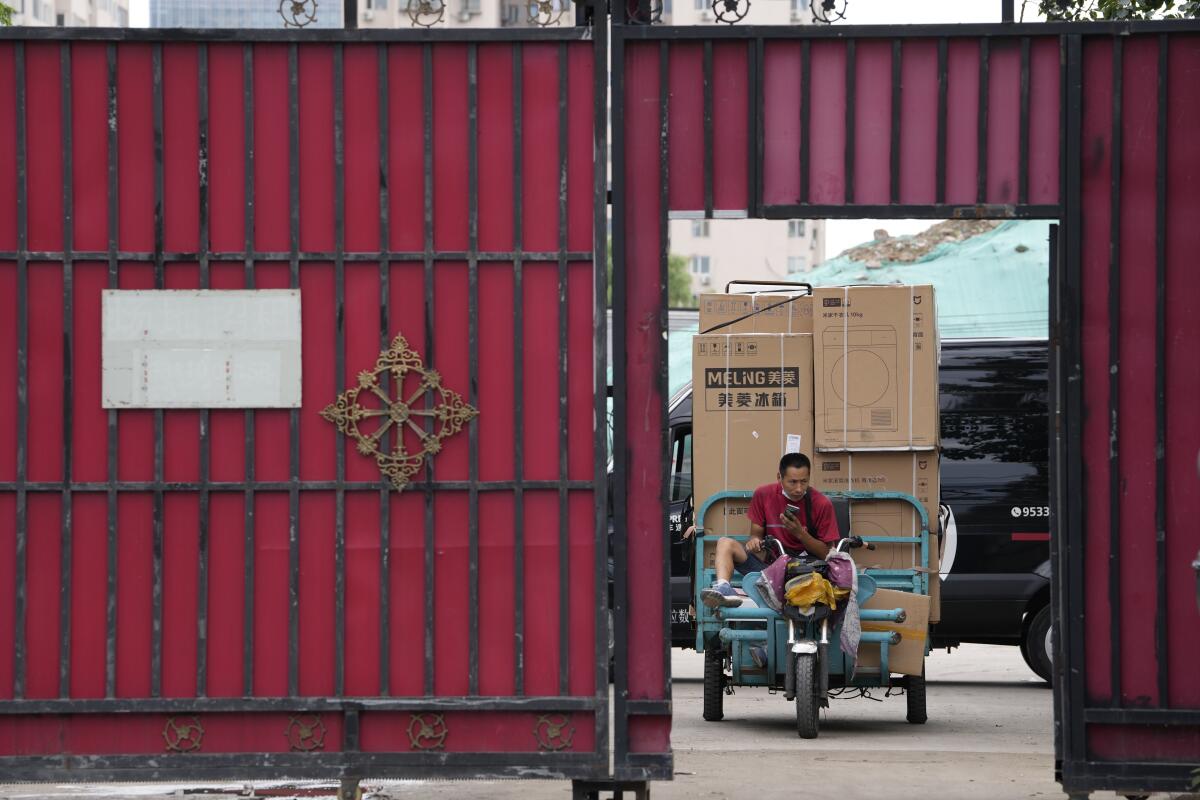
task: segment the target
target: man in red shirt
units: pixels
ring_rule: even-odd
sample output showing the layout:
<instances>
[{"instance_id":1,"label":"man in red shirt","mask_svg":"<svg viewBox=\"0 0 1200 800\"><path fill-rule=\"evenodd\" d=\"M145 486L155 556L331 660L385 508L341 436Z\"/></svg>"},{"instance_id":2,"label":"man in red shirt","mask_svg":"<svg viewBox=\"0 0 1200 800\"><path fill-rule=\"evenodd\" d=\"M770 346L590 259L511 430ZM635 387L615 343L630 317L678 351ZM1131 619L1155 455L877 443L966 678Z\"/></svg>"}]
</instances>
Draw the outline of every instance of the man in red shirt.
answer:
<instances>
[{"instance_id":1,"label":"man in red shirt","mask_svg":"<svg viewBox=\"0 0 1200 800\"><path fill-rule=\"evenodd\" d=\"M764 553L764 536L770 535L779 540L789 555L824 558L834 544L841 538L832 503L827 497L809 486L811 463L808 457L799 453L790 453L783 456L779 465L778 482L761 486L754 492L747 514L751 523L750 538L744 543L725 536L718 540L715 557L716 581L712 587L701 590L701 600L709 607L740 605L741 601L729 582L735 570L743 575L765 569L767 564L759 555Z\"/></svg>"}]
</instances>

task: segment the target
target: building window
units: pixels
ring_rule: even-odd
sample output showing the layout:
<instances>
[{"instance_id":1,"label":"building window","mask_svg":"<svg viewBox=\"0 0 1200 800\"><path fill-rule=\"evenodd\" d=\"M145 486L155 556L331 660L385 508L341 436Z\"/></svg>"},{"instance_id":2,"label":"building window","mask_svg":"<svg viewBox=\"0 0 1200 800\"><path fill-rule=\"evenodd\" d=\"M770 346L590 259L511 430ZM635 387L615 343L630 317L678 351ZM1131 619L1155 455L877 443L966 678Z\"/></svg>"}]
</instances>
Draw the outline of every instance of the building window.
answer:
<instances>
[{"instance_id":1,"label":"building window","mask_svg":"<svg viewBox=\"0 0 1200 800\"><path fill-rule=\"evenodd\" d=\"M694 9L697 11L705 11L710 9L709 0L694 0Z\"/></svg>"},{"instance_id":2,"label":"building window","mask_svg":"<svg viewBox=\"0 0 1200 800\"><path fill-rule=\"evenodd\" d=\"M693 237L700 238L708 238L710 234L709 220L705 219L700 220L693 220L691 224L691 233Z\"/></svg>"},{"instance_id":3,"label":"building window","mask_svg":"<svg viewBox=\"0 0 1200 800\"><path fill-rule=\"evenodd\" d=\"M501 21L501 25L509 26L518 25L520 10L518 6L512 4L503 6L503 13Z\"/></svg>"},{"instance_id":4,"label":"building window","mask_svg":"<svg viewBox=\"0 0 1200 800\"><path fill-rule=\"evenodd\" d=\"M789 275L807 272L807 260L802 256L788 256L787 261L787 271Z\"/></svg>"},{"instance_id":5,"label":"building window","mask_svg":"<svg viewBox=\"0 0 1200 800\"><path fill-rule=\"evenodd\" d=\"M789 220L788 225L788 238L803 238L805 235L805 220Z\"/></svg>"},{"instance_id":6,"label":"building window","mask_svg":"<svg viewBox=\"0 0 1200 800\"><path fill-rule=\"evenodd\" d=\"M691 272L698 275L707 275L710 271L710 256L692 256L690 260Z\"/></svg>"}]
</instances>

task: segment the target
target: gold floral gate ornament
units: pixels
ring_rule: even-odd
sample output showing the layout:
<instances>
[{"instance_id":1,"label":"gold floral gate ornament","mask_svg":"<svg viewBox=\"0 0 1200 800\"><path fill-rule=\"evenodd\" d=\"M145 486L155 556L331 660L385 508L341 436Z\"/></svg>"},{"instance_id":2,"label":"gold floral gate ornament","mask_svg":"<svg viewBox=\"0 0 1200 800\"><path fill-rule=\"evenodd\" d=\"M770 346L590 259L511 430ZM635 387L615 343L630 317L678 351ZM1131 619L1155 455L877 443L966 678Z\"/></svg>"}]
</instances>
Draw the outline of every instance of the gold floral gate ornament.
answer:
<instances>
[{"instance_id":1,"label":"gold floral gate ornament","mask_svg":"<svg viewBox=\"0 0 1200 800\"><path fill-rule=\"evenodd\" d=\"M402 491L421 468L425 458L441 452L443 440L459 432L478 412L456 392L443 386L438 372L424 367L419 354L411 349L402 335L397 335L388 349L381 352L373 369L359 373L357 386L346 390L321 412L322 417L331 422L345 435L355 440L358 453L374 458L382 474L389 479L397 491ZM405 450L403 431L406 426L416 434L423 446L419 452L410 453ZM380 445L393 426L397 429L393 448L381 450ZM405 384L410 375L420 380L405 400ZM415 405L429 392L436 402L429 408ZM390 377L395 397L391 396L381 382L381 377ZM378 409L362 404L371 397L382 403ZM374 431L366 432L362 426L380 420ZM418 420L433 424L431 430L425 430Z\"/></svg>"}]
</instances>

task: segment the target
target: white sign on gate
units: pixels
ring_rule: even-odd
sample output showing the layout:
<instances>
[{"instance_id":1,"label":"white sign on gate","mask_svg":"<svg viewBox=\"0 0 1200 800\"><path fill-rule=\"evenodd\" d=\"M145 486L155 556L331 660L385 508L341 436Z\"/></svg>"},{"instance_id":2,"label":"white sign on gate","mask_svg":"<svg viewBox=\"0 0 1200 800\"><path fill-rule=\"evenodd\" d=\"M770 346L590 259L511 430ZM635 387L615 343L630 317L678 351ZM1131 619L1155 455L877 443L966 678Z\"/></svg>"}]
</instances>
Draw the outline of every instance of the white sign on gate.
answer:
<instances>
[{"instance_id":1,"label":"white sign on gate","mask_svg":"<svg viewBox=\"0 0 1200 800\"><path fill-rule=\"evenodd\" d=\"M102 402L104 408L293 408L301 406L301 302L299 290L105 290L102 297Z\"/></svg>"}]
</instances>

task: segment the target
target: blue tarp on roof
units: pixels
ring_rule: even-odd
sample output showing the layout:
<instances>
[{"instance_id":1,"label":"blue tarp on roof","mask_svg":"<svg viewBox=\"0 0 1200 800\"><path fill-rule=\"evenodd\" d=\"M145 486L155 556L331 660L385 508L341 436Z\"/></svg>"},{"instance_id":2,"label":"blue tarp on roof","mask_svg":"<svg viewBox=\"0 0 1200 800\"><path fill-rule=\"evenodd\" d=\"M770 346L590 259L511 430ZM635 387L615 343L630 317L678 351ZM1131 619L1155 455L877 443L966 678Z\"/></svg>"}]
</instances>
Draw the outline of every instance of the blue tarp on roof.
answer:
<instances>
[{"instance_id":1,"label":"blue tarp on roof","mask_svg":"<svg viewBox=\"0 0 1200 800\"><path fill-rule=\"evenodd\" d=\"M1045 337L1048 332L1048 266L1049 262L1048 221L1007 221L990 231L963 241L942 243L914 263L884 263L876 269L842 255L826 262L804 278L815 286L834 286L860 284L934 284L936 293L940 337L947 338Z\"/></svg>"}]
</instances>

